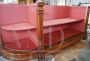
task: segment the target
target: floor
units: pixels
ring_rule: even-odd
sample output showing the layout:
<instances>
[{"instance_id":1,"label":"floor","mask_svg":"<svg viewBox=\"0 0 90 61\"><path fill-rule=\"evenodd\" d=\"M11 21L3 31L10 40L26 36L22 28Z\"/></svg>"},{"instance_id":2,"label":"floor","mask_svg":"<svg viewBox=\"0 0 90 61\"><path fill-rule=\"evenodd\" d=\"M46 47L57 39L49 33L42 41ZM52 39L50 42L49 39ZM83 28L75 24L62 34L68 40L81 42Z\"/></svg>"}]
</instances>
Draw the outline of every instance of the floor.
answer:
<instances>
[{"instance_id":1,"label":"floor","mask_svg":"<svg viewBox=\"0 0 90 61\"><path fill-rule=\"evenodd\" d=\"M81 49L87 46L83 43L81 42L78 43L73 45L69 47L62 50L62 52L57 55L55 55L55 59L51 60L54 61L54 60L57 61L67 61L76 57L78 57L79 51ZM5 59L2 57L0 57L0 61L11 61L6 59ZM36 60L29 60L32 61L38 61ZM48 61L50 61L49 59Z\"/></svg>"},{"instance_id":2,"label":"floor","mask_svg":"<svg viewBox=\"0 0 90 61\"><path fill-rule=\"evenodd\" d=\"M81 42L78 43L67 48L62 51L62 52L55 56L55 61L69 61L70 59L77 58L79 54L79 52L81 49L86 47L86 44L85 44Z\"/></svg>"}]
</instances>

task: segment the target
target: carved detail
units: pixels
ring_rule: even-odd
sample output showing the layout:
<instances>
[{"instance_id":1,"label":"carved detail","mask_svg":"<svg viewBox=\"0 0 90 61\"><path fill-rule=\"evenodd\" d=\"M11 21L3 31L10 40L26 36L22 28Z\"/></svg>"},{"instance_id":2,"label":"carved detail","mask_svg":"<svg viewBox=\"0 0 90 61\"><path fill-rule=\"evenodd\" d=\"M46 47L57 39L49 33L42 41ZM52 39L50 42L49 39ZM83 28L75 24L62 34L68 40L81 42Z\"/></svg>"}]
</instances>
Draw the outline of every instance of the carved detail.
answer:
<instances>
[{"instance_id":1,"label":"carved detail","mask_svg":"<svg viewBox=\"0 0 90 61\"><path fill-rule=\"evenodd\" d=\"M43 5L45 5L41 2L39 2L38 5L37 9L38 13L38 17L37 26L37 37L40 43L40 45L41 45L45 44L43 42Z\"/></svg>"}]
</instances>

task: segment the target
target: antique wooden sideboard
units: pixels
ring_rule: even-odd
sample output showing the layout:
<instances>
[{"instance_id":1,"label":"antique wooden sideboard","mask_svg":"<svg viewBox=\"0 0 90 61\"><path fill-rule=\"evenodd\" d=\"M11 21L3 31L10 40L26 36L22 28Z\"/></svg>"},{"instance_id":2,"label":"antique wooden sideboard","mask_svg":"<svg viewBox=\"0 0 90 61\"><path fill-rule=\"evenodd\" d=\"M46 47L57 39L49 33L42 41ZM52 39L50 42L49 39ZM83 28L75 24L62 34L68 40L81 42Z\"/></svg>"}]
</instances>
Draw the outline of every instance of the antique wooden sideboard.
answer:
<instances>
[{"instance_id":1,"label":"antique wooden sideboard","mask_svg":"<svg viewBox=\"0 0 90 61\"><path fill-rule=\"evenodd\" d=\"M37 4L24 5L20 4L0 4L0 26L1 38L3 47L1 49L2 56L3 56L8 59L16 61L22 60L20 61L28 61L30 59L36 58L43 59L46 55L51 54L57 54L57 51L73 44L80 41L86 35L86 31L88 20L88 7L82 6L74 6L76 7L68 6L51 6L45 5L41 2L40 2Z\"/></svg>"}]
</instances>

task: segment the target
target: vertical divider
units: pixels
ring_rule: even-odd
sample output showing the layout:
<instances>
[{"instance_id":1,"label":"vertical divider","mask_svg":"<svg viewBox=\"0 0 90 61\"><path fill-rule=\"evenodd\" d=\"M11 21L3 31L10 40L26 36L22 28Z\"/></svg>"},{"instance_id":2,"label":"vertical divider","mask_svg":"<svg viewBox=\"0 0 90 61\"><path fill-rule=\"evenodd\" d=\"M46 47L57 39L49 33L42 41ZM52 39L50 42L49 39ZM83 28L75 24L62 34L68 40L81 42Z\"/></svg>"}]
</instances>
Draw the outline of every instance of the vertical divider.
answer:
<instances>
[{"instance_id":1,"label":"vertical divider","mask_svg":"<svg viewBox=\"0 0 90 61\"><path fill-rule=\"evenodd\" d=\"M37 24L37 38L41 46L45 45L44 44L43 37L43 5L45 5L41 2L40 2L36 5L38 5L37 10L37 15L38 13L37 17L38 15Z\"/></svg>"},{"instance_id":2,"label":"vertical divider","mask_svg":"<svg viewBox=\"0 0 90 61\"><path fill-rule=\"evenodd\" d=\"M39 55L38 59L40 60L38 61L44 61L43 58L44 60L45 52L43 52L44 50L44 40L43 27L43 9L44 3L43 2L39 2L38 4L37 2L37 15L38 13L37 18L37 37L39 44L38 51Z\"/></svg>"},{"instance_id":3,"label":"vertical divider","mask_svg":"<svg viewBox=\"0 0 90 61\"><path fill-rule=\"evenodd\" d=\"M85 21L85 25L84 23L85 27L85 31L87 31L87 27L89 16L89 10L90 10L88 6L87 10L88 9L86 12Z\"/></svg>"}]
</instances>

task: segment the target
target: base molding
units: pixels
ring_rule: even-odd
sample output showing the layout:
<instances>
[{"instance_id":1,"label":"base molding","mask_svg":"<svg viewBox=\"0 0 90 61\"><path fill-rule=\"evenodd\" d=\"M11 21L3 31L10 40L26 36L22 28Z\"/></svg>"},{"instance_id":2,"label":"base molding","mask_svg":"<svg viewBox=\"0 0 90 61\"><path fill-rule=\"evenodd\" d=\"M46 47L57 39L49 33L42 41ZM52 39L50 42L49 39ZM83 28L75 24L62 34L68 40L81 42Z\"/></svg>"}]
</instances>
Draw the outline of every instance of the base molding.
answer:
<instances>
[{"instance_id":1,"label":"base molding","mask_svg":"<svg viewBox=\"0 0 90 61\"><path fill-rule=\"evenodd\" d=\"M62 50L62 49L72 45L78 42L80 42L80 40L84 37L85 33L81 33L81 34L76 35L70 38L69 38L66 40L65 41L63 44L63 45L60 46L59 44L54 44L52 48L45 47L46 52L42 52L42 53L39 51L33 51L35 50L29 51L19 51L9 50L4 48L0 48L0 52L2 55L4 57L10 60L17 61L27 61L31 59L35 59L36 58L42 59L47 53L57 55L55 54L61 53L56 51L61 50ZM43 55L39 58L39 54L41 54ZM42 58L42 56L43 56L43 57Z\"/></svg>"},{"instance_id":2,"label":"base molding","mask_svg":"<svg viewBox=\"0 0 90 61\"><path fill-rule=\"evenodd\" d=\"M17 61L28 61L30 58L30 53L28 52L23 52L13 51L6 49L0 48L0 53L1 51L2 56L10 60Z\"/></svg>"}]
</instances>

